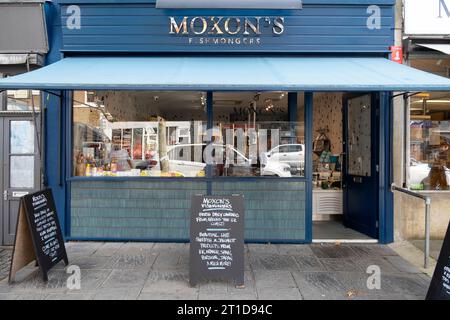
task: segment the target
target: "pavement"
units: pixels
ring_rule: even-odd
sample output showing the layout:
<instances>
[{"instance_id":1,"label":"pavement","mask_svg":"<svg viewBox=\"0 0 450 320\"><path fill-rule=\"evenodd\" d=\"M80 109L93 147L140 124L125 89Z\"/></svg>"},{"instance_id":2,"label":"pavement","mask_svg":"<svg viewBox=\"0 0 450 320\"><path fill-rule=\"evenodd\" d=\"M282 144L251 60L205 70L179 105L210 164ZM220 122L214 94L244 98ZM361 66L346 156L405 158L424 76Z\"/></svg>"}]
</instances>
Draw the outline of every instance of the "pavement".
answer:
<instances>
[{"instance_id":1,"label":"pavement","mask_svg":"<svg viewBox=\"0 0 450 320\"><path fill-rule=\"evenodd\" d=\"M443 240L430 240L430 255L434 260L438 260L439 255L443 244ZM409 240L410 244L411 243L417 248L423 252L424 250L424 240Z\"/></svg>"},{"instance_id":2,"label":"pavement","mask_svg":"<svg viewBox=\"0 0 450 320\"><path fill-rule=\"evenodd\" d=\"M62 299L99 300L147 299L230 300L268 299L297 300L323 299L342 300L377 299L399 300L424 299L431 278L402 258L388 246L373 244L327 244L293 245L251 244L245 245L245 288L237 288L229 281L212 281L200 283L195 287L189 287L189 244L154 243L71 242L66 244L70 265L78 265L81 271L81 289L68 289L67 283L71 276L62 262L49 272L49 283L43 282L39 273L31 266L32 270L27 270L16 283L9 285L6 278L0 281L0 300L11 299L58 300ZM374 277L367 273L368 266L380 270L380 289L368 289L367 282Z\"/></svg>"},{"instance_id":3,"label":"pavement","mask_svg":"<svg viewBox=\"0 0 450 320\"><path fill-rule=\"evenodd\" d=\"M12 252L11 248L5 247L0 247L0 280L4 279L4 278L8 277L9 273L10 264L11 252Z\"/></svg>"}]
</instances>

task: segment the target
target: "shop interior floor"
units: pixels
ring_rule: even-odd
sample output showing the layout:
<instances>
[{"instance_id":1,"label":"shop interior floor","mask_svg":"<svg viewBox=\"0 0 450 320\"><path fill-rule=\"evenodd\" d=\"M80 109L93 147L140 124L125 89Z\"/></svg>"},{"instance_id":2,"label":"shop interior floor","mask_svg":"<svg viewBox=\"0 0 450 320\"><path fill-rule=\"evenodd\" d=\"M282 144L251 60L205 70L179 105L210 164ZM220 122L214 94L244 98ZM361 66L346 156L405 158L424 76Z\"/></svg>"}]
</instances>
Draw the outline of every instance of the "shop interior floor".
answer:
<instances>
[{"instance_id":1,"label":"shop interior floor","mask_svg":"<svg viewBox=\"0 0 450 320\"><path fill-rule=\"evenodd\" d=\"M317 221L313 223L313 239L324 240L371 240L371 238L350 228L346 228L341 221Z\"/></svg>"}]
</instances>

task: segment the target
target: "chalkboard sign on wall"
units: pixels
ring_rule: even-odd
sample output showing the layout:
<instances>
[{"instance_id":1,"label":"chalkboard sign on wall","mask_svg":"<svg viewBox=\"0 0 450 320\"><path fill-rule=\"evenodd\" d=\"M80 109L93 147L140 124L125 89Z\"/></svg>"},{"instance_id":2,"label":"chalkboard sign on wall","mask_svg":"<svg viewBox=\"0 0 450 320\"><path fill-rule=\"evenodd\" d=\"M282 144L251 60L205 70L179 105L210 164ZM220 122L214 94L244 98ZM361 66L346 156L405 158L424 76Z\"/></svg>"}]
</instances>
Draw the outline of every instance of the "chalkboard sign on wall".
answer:
<instances>
[{"instance_id":1,"label":"chalkboard sign on wall","mask_svg":"<svg viewBox=\"0 0 450 320\"><path fill-rule=\"evenodd\" d=\"M234 280L237 286L244 286L244 198L238 195L229 197L225 196L194 196L192 199L190 229L190 282L191 286L196 285L200 280L215 279L230 279Z\"/></svg>"},{"instance_id":2,"label":"chalkboard sign on wall","mask_svg":"<svg viewBox=\"0 0 450 320\"><path fill-rule=\"evenodd\" d=\"M450 222L449 224L440 254L437 262L426 298L428 300L450 300Z\"/></svg>"},{"instance_id":3,"label":"chalkboard sign on wall","mask_svg":"<svg viewBox=\"0 0 450 320\"><path fill-rule=\"evenodd\" d=\"M9 282L14 281L17 272L31 262L35 260L40 268L44 281L48 280L47 272L62 259L68 266L68 260L62 235L54 200L51 189L47 189L22 197L20 201L19 212L17 224L13 255L11 260L11 264Z\"/></svg>"}]
</instances>

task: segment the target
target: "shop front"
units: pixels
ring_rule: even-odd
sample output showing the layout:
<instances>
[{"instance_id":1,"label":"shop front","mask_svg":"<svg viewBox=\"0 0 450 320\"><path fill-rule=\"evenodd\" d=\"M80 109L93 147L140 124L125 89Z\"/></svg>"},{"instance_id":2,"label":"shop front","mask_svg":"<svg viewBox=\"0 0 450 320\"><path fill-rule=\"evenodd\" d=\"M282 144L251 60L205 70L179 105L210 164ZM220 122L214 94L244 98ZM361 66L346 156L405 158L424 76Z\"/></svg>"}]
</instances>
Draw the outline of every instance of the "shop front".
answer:
<instances>
[{"instance_id":1,"label":"shop front","mask_svg":"<svg viewBox=\"0 0 450 320\"><path fill-rule=\"evenodd\" d=\"M15 229L20 197L24 195L37 190L41 188L40 165L40 102L40 92L36 90L0 90L0 188L2 195L0 199L0 246L13 245ZM45 64L45 56L48 51L47 34L45 20L44 1L37 0L35 1L0 1L0 78L9 77L40 68Z\"/></svg>"},{"instance_id":2,"label":"shop front","mask_svg":"<svg viewBox=\"0 0 450 320\"><path fill-rule=\"evenodd\" d=\"M257 8L249 1L221 3L219 8L200 1L108 1L64 0L53 3L50 25L61 34L53 38L47 68L0 81L0 89L38 89L43 91L43 106L46 110L45 165L46 180L54 193L66 238L71 240L150 241L188 241L191 197L200 194L225 195L241 194L245 200L245 237L247 242L307 243L317 240L344 240L388 243L393 240L393 215L391 190L391 99L393 91L449 90L450 80L389 61L389 48L393 45L394 0L324 1L319 0L264 2Z\"/></svg>"}]
</instances>

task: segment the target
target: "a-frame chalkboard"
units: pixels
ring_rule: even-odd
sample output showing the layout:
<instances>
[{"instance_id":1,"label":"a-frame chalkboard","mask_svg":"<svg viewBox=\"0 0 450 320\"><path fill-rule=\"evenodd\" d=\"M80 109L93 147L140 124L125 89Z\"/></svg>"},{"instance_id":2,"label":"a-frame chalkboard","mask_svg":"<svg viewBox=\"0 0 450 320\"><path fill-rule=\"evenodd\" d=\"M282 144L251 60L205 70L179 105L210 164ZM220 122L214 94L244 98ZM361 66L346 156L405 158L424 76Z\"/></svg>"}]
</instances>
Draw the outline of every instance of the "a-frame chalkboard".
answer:
<instances>
[{"instance_id":1,"label":"a-frame chalkboard","mask_svg":"<svg viewBox=\"0 0 450 320\"><path fill-rule=\"evenodd\" d=\"M68 259L53 196L50 188L22 197L20 202L13 253L11 261L9 280L10 283L14 281L16 273L35 259L42 273L44 282L48 280L48 271L55 265L62 260L68 265Z\"/></svg>"},{"instance_id":2,"label":"a-frame chalkboard","mask_svg":"<svg viewBox=\"0 0 450 320\"><path fill-rule=\"evenodd\" d=\"M448 227L436 266L433 275L426 298L428 300L450 300L450 222Z\"/></svg>"},{"instance_id":3,"label":"a-frame chalkboard","mask_svg":"<svg viewBox=\"0 0 450 320\"><path fill-rule=\"evenodd\" d=\"M239 195L227 196L200 196L192 196L190 228L190 285L194 286L201 280L221 279L234 280L236 286L240 287L244 287L244 201L243 197Z\"/></svg>"}]
</instances>

